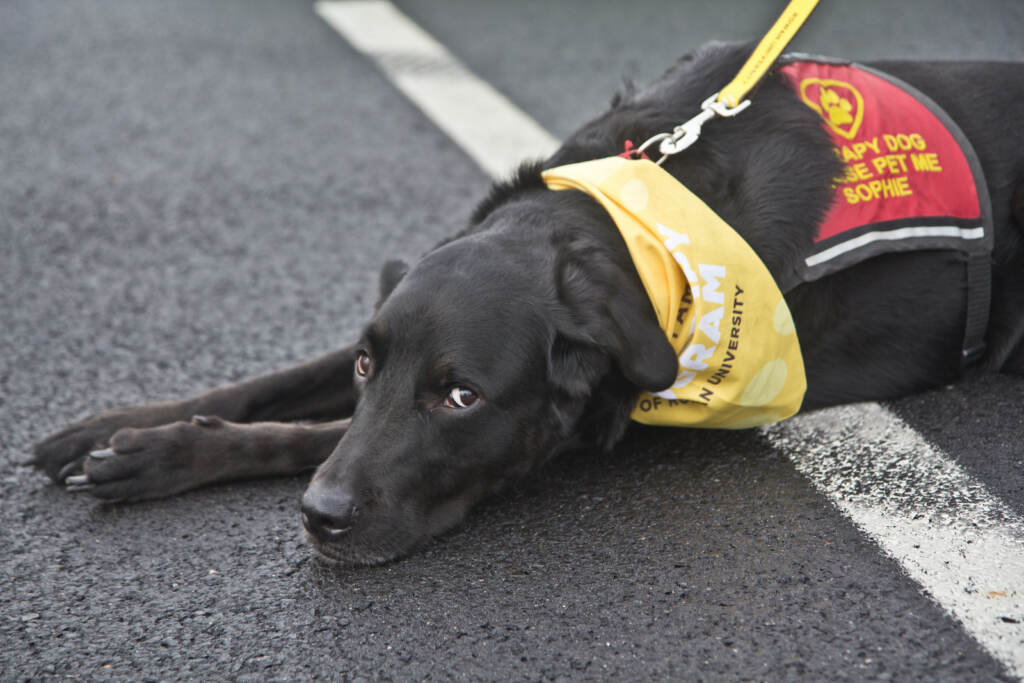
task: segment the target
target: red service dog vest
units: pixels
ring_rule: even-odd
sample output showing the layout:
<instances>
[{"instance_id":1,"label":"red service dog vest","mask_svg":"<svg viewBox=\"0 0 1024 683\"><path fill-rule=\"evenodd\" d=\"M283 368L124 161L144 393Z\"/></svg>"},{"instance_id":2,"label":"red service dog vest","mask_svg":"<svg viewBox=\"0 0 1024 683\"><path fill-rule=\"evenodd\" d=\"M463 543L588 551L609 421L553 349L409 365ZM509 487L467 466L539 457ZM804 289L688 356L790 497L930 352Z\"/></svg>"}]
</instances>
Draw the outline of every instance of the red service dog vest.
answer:
<instances>
[{"instance_id":1,"label":"red service dog vest","mask_svg":"<svg viewBox=\"0 0 1024 683\"><path fill-rule=\"evenodd\" d=\"M846 168L844 177L838 179L834 201L815 239L814 245L794 283L812 281L880 254L915 249L947 249L963 253L967 271L967 314L963 353L964 363L974 360L982 353L989 305L992 222L987 186L972 147L955 123L929 98L907 84L866 66L801 55L783 56L779 70L803 102L820 115Z\"/></svg>"}]
</instances>

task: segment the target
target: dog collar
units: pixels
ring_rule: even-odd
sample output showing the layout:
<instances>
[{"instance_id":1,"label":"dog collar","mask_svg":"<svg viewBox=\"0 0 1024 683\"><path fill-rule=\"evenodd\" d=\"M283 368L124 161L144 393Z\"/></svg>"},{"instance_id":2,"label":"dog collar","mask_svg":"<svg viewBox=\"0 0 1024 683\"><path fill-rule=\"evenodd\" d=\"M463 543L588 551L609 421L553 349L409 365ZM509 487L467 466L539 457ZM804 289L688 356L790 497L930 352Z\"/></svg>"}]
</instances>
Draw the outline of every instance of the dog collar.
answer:
<instances>
[{"instance_id":1,"label":"dog collar","mask_svg":"<svg viewBox=\"0 0 1024 683\"><path fill-rule=\"evenodd\" d=\"M678 356L677 380L668 390L641 394L631 416L635 421L652 425L739 429L779 421L798 412L806 389L803 361L792 317L780 290L762 261L739 234L674 177L650 161L612 157L552 168L541 175L551 190L577 189L591 196L608 211L621 233L662 328Z\"/></svg>"}]
</instances>

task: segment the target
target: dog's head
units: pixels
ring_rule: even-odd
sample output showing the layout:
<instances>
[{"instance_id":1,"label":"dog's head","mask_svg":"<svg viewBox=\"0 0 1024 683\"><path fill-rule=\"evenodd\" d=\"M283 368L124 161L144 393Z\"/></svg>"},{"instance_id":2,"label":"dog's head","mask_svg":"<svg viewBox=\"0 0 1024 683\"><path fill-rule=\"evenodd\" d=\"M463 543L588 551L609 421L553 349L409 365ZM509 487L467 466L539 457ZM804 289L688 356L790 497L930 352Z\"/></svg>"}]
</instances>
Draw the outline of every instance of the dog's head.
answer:
<instances>
[{"instance_id":1,"label":"dog's head","mask_svg":"<svg viewBox=\"0 0 1024 683\"><path fill-rule=\"evenodd\" d=\"M348 432L316 473L303 498L304 521L315 548L329 558L351 563L377 563L396 557L457 524L476 501L526 473L579 435L608 446L620 437L638 389L663 389L675 379L676 359L631 267L593 237L593 226L573 224L604 219L602 211L581 195L547 192L563 196L545 211L528 202L499 207L487 217L485 229L445 244L408 270L396 262L384 267L379 305L361 340L352 372L361 395Z\"/></svg>"}]
</instances>

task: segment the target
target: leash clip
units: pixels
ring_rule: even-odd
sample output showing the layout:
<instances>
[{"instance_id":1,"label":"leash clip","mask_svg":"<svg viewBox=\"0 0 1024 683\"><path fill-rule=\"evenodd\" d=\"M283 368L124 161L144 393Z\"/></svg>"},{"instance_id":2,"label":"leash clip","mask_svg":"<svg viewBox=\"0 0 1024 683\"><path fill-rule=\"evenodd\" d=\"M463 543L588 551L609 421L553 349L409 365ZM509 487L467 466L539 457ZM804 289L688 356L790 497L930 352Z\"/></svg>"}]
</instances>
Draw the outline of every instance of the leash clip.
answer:
<instances>
[{"instance_id":1,"label":"leash clip","mask_svg":"<svg viewBox=\"0 0 1024 683\"><path fill-rule=\"evenodd\" d=\"M658 149L663 156L655 163L660 166L668 157L686 149L699 139L702 127L706 122L717 117L729 118L734 116L748 107L752 102L748 99L744 100L734 106L729 106L726 102L718 100L719 93L715 93L704 101L701 106L701 112L673 129L672 133L661 133L650 138L641 145L636 151L637 155L656 142L660 143Z\"/></svg>"}]
</instances>

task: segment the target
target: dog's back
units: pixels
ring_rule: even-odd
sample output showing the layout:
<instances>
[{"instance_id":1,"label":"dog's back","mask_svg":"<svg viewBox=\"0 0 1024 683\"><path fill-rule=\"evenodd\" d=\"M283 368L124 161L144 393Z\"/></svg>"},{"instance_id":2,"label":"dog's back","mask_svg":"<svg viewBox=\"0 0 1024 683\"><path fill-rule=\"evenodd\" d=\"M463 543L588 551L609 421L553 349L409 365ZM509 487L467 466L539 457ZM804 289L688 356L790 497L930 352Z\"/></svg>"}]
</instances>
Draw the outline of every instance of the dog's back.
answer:
<instances>
[{"instance_id":1,"label":"dog's back","mask_svg":"<svg viewBox=\"0 0 1024 683\"><path fill-rule=\"evenodd\" d=\"M985 364L991 369L1022 372L1024 367L1024 279L1021 275L1024 264L1024 155L1024 82L1024 64L1011 62L901 61L881 61L872 65L907 82L934 100L958 125L970 142L981 164L990 196L994 228L992 304L987 339L988 350Z\"/></svg>"},{"instance_id":2,"label":"dog's back","mask_svg":"<svg viewBox=\"0 0 1024 683\"><path fill-rule=\"evenodd\" d=\"M810 285L797 287L787 297L797 323L810 379L805 407L899 396L953 380L958 374L965 313L958 254L924 251L875 258ZM665 167L727 220L753 246L777 279L783 279L807 254L842 169L817 114L804 105L777 69L752 96L753 105L740 116L707 124L699 143L665 162ZM994 229L992 304L984 363L990 369L1024 369L1024 279L1019 275L1024 259L1020 227L1024 216L1013 216L1013 197L1024 198L1024 131L1017 122L1024 120L1024 65L1016 63L887 61L869 64L910 84L935 101L959 125L978 155L992 200ZM710 44L683 58L654 83L640 90L628 89L614 100L612 108L571 137L547 164L551 165L620 153L621 139L640 140L672 128L699 111L700 103L730 79L749 53L750 45Z\"/></svg>"}]
</instances>

